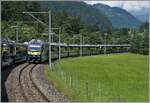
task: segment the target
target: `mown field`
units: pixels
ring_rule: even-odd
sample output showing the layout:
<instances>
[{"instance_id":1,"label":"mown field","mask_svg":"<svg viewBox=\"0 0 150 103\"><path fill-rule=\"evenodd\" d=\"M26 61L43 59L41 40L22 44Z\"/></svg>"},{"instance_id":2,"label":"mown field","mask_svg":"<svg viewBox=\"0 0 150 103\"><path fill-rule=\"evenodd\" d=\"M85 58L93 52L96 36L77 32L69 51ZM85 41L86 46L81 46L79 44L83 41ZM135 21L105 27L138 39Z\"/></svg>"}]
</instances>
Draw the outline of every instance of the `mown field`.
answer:
<instances>
[{"instance_id":1,"label":"mown field","mask_svg":"<svg viewBox=\"0 0 150 103\"><path fill-rule=\"evenodd\" d=\"M149 75L148 68L148 56L146 56L135 54L110 54L112 55L107 55L91 56L72 58L62 59L61 63L55 63L55 64L52 71L49 70L47 65L45 72L49 80L53 81L54 85L65 95L69 98L70 101L148 101L148 73Z\"/></svg>"}]
</instances>

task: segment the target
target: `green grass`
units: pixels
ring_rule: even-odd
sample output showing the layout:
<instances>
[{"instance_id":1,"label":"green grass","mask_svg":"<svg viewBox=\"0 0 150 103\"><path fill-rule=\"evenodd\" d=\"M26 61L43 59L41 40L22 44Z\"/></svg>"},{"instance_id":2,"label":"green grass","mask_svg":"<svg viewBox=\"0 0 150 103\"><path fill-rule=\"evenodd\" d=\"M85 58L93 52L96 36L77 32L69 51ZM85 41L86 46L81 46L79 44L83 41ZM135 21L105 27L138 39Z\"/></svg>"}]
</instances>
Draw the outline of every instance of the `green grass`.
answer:
<instances>
[{"instance_id":1,"label":"green grass","mask_svg":"<svg viewBox=\"0 0 150 103\"><path fill-rule=\"evenodd\" d=\"M56 63L53 68L53 71L49 71L47 68L45 72L49 80L53 81L54 85L66 96L68 97L70 101L129 101L148 101L148 56L146 56L135 54L111 54L113 55L108 55L90 56L74 58L63 59L60 64Z\"/></svg>"}]
</instances>

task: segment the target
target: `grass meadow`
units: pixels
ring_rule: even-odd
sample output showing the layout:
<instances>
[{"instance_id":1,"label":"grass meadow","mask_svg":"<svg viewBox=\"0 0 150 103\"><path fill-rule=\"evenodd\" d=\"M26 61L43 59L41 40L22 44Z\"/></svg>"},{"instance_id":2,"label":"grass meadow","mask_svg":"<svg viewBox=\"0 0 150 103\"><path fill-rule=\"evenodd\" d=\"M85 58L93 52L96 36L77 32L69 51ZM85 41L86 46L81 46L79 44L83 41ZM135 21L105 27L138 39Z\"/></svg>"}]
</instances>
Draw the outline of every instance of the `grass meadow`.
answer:
<instances>
[{"instance_id":1,"label":"grass meadow","mask_svg":"<svg viewBox=\"0 0 150 103\"><path fill-rule=\"evenodd\" d=\"M130 102L135 101L148 101L148 83L149 71L148 73L149 65L148 56L145 56L137 54L132 54L128 53L130 54L115 54L105 55L87 56L83 57L71 58L62 59L60 64L55 62L53 66L53 70L51 72L48 68L48 64L46 67L45 72L49 80L53 82L56 88L64 94L71 101L90 101L92 102L97 101L101 102L108 101L126 101Z\"/></svg>"}]
</instances>

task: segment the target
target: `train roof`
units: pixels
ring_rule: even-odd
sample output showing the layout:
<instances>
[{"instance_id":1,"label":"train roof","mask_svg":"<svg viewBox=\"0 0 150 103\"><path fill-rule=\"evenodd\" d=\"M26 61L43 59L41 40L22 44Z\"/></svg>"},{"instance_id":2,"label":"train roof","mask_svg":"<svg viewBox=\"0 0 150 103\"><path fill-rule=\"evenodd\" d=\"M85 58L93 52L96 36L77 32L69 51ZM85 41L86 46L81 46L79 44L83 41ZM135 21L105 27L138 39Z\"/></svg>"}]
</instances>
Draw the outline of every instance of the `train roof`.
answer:
<instances>
[{"instance_id":1,"label":"train roof","mask_svg":"<svg viewBox=\"0 0 150 103\"><path fill-rule=\"evenodd\" d=\"M2 43L15 43L15 41L13 41L8 38L6 38L2 37L1 39Z\"/></svg>"},{"instance_id":2,"label":"train roof","mask_svg":"<svg viewBox=\"0 0 150 103\"><path fill-rule=\"evenodd\" d=\"M21 43L16 43L16 42L11 40L8 38L1 37L3 38L1 38L2 44L3 46L5 44L6 45L19 46L27 46L25 44Z\"/></svg>"},{"instance_id":3,"label":"train roof","mask_svg":"<svg viewBox=\"0 0 150 103\"><path fill-rule=\"evenodd\" d=\"M34 44L41 45L45 43L44 41L37 39L33 39L27 43L30 45L30 44Z\"/></svg>"},{"instance_id":4,"label":"train roof","mask_svg":"<svg viewBox=\"0 0 150 103\"><path fill-rule=\"evenodd\" d=\"M70 44L62 43L58 44L60 43L53 43L55 42L51 43L51 46L60 46L58 45L63 46L77 47L129 47L132 45L128 44L99 44L95 45L89 44L81 44L83 45L77 44ZM48 45L48 41L46 44Z\"/></svg>"}]
</instances>

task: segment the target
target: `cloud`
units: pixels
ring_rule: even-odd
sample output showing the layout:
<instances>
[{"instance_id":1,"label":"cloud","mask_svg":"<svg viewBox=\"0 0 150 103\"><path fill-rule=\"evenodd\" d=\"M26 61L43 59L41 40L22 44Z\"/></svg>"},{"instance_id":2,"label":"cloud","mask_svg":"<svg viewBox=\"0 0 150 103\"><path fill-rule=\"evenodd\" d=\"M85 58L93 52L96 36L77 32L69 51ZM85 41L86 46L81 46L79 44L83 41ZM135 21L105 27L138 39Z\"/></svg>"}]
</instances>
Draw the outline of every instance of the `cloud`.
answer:
<instances>
[{"instance_id":1,"label":"cloud","mask_svg":"<svg viewBox=\"0 0 150 103\"><path fill-rule=\"evenodd\" d=\"M92 5L97 3L101 3L106 4L112 7L117 6L117 7L121 7L123 3L123 1L84 1L87 3Z\"/></svg>"},{"instance_id":2,"label":"cloud","mask_svg":"<svg viewBox=\"0 0 150 103\"><path fill-rule=\"evenodd\" d=\"M129 1L131 2L127 1L126 1L123 6L122 8L127 10L130 11L136 11L134 10L138 11L143 9L144 8L148 8L149 6L149 2L147 1Z\"/></svg>"}]
</instances>

